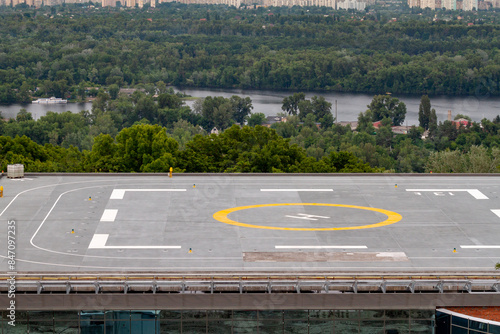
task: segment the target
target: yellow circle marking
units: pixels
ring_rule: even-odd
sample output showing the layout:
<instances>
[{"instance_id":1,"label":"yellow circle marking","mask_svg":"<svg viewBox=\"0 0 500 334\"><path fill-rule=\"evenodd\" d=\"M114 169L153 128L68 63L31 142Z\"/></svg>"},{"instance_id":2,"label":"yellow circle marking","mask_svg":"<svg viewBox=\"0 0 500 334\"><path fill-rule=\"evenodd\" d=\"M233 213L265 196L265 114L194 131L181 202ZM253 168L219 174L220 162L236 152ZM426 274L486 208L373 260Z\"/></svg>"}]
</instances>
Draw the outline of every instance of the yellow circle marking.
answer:
<instances>
[{"instance_id":1,"label":"yellow circle marking","mask_svg":"<svg viewBox=\"0 0 500 334\"><path fill-rule=\"evenodd\" d=\"M277 204L269 204L253 205L236 207L219 211L214 214L213 218L221 222L228 224L244 227L265 229L274 230L307 231L327 231L348 230L352 230L372 228L384 226L396 223L402 219L401 215L395 212L383 209L351 205L338 204L316 203L279 203ZM274 207L276 206L325 206L349 208L365 210L377 212L387 215L387 219L381 222L374 224L351 227L319 228L299 228L279 227L247 224L235 221L228 218L228 214L241 210L265 207Z\"/></svg>"}]
</instances>

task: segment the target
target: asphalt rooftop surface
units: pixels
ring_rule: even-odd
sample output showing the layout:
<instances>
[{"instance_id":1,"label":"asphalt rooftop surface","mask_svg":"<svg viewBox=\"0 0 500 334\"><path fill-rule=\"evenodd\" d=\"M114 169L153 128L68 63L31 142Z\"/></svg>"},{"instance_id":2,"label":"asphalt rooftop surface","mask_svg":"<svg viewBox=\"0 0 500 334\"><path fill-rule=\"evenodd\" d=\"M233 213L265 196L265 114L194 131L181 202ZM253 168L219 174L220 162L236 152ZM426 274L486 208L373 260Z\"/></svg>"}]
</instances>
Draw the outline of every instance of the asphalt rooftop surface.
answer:
<instances>
[{"instance_id":1,"label":"asphalt rooftop surface","mask_svg":"<svg viewBox=\"0 0 500 334\"><path fill-rule=\"evenodd\" d=\"M176 175L172 177L144 175L93 175L71 176L27 174L23 179L10 179L4 176L0 181L5 193L0 200L0 248L0 270L9 272L7 239L15 225L15 252L17 272L264 272L312 273L317 272L454 272L459 273L492 272L500 257L500 176L421 176L379 175L368 176L338 175L326 176L276 175Z\"/></svg>"}]
</instances>

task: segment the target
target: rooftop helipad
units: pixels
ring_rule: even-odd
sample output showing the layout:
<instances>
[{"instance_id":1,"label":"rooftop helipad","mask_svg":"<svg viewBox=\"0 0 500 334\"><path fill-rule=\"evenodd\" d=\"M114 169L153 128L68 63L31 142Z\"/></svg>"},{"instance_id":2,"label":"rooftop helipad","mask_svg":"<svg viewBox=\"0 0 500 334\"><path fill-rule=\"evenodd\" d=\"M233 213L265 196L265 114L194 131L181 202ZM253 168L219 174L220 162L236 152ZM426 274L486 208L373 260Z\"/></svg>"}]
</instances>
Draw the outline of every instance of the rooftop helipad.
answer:
<instances>
[{"instance_id":1,"label":"rooftop helipad","mask_svg":"<svg viewBox=\"0 0 500 334\"><path fill-rule=\"evenodd\" d=\"M15 224L16 272L229 272L236 273L269 272L320 273L329 272L380 272L403 273L434 272L479 273L494 272L500 248L500 176L465 176L333 175L329 176L285 175L175 175L171 178L166 175L27 175L22 179L1 178L0 184L4 189L4 197L0 199L0 210L4 228L0 230L0 238L7 240L9 220ZM0 262L4 271L8 271L6 244Z\"/></svg>"}]
</instances>

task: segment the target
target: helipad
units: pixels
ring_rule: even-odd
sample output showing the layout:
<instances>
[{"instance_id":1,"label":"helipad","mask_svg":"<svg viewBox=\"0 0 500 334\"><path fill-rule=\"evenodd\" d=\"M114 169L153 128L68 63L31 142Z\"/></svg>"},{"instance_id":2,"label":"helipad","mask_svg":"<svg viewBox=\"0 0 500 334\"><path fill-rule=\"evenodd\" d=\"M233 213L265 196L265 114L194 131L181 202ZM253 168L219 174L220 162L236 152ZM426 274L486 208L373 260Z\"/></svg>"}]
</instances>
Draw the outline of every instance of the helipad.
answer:
<instances>
[{"instance_id":1,"label":"helipad","mask_svg":"<svg viewBox=\"0 0 500 334\"><path fill-rule=\"evenodd\" d=\"M5 223L0 231L0 238L7 240L9 222L15 222L16 272L97 272L101 271L210 272L291 272L304 273L327 272L454 272L458 273L493 272L495 264L499 261L500 236L500 176L475 176L321 175L175 175L171 178L166 175L28 175L23 179L0 179L5 194L0 200L1 218ZM0 262L4 271L8 271L7 248L5 244Z\"/></svg>"}]
</instances>

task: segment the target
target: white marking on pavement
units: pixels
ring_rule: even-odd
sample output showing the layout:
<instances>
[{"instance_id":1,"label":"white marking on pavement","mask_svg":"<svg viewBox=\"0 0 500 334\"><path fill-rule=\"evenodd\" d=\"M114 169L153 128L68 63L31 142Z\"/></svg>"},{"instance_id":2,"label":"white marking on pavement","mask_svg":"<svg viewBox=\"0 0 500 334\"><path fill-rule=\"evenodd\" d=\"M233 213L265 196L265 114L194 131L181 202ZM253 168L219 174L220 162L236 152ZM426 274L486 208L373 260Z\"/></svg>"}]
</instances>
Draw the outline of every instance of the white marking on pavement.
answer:
<instances>
[{"instance_id":1,"label":"white marking on pavement","mask_svg":"<svg viewBox=\"0 0 500 334\"><path fill-rule=\"evenodd\" d=\"M265 192L308 192L331 192L334 190L332 189L310 189L304 188L302 189L260 189L260 191Z\"/></svg>"},{"instance_id":2,"label":"white marking on pavement","mask_svg":"<svg viewBox=\"0 0 500 334\"><path fill-rule=\"evenodd\" d=\"M491 209L492 212L499 217L500 217L500 210L498 209Z\"/></svg>"},{"instance_id":3,"label":"white marking on pavement","mask_svg":"<svg viewBox=\"0 0 500 334\"><path fill-rule=\"evenodd\" d=\"M318 219L306 217L293 216L289 215L285 215L285 217L299 219L309 220L313 221L317 221Z\"/></svg>"},{"instance_id":4,"label":"white marking on pavement","mask_svg":"<svg viewBox=\"0 0 500 334\"><path fill-rule=\"evenodd\" d=\"M117 209L108 209L104 210L103 214L100 220L102 222L114 222L118 211Z\"/></svg>"},{"instance_id":5,"label":"white marking on pavement","mask_svg":"<svg viewBox=\"0 0 500 334\"><path fill-rule=\"evenodd\" d=\"M342 245L320 246L312 246L304 245L306 246L292 245L276 245L275 248L278 249L365 249L368 247L363 245L356 246L356 245L352 246Z\"/></svg>"},{"instance_id":6,"label":"white marking on pavement","mask_svg":"<svg viewBox=\"0 0 500 334\"><path fill-rule=\"evenodd\" d=\"M179 192L186 191L186 189L173 189L169 188L165 189L156 189L152 188L154 189L114 189L110 197L110 199L123 199L125 192Z\"/></svg>"},{"instance_id":7,"label":"white marking on pavement","mask_svg":"<svg viewBox=\"0 0 500 334\"><path fill-rule=\"evenodd\" d=\"M441 192L467 192L475 198L478 199L490 199L477 189L406 189L406 191L415 192L432 192L436 193Z\"/></svg>"},{"instance_id":8,"label":"white marking on pavement","mask_svg":"<svg viewBox=\"0 0 500 334\"><path fill-rule=\"evenodd\" d=\"M91 249L179 249L182 247L180 246L106 246L106 243L109 236L109 234L94 234L93 238L92 239L88 248Z\"/></svg>"},{"instance_id":9,"label":"white marking on pavement","mask_svg":"<svg viewBox=\"0 0 500 334\"><path fill-rule=\"evenodd\" d=\"M460 248L469 249L496 249L500 248L500 245L461 245Z\"/></svg>"},{"instance_id":10,"label":"white marking on pavement","mask_svg":"<svg viewBox=\"0 0 500 334\"><path fill-rule=\"evenodd\" d=\"M471 189L467 191L475 198L478 199L490 199L478 190L476 189Z\"/></svg>"},{"instance_id":11,"label":"white marking on pavement","mask_svg":"<svg viewBox=\"0 0 500 334\"><path fill-rule=\"evenodd\" d=\"M87 181L70 182L51 184L32 188L19 192L0 213L0 217L4 214L15 201L22 195L28 192L43 189L60 186L83 184L98 182L101 183L101 185L77 188L61 193L47 214L34 233L30 240L30 244L34 247L41 250L60 255L84 258L95 258L118 259L145 259L149 260L154 259L165 259L165 257L158 258L146 257L148 258L134 257L123 257L101 256L89 255L73 254L49 249L41 247L35 244L34 240L40 230L63 195L69 193L86 189L99 188L111 186L113 184L103 185L101 180L92 181L86 180ZM45 264L49 265L51 263L47 263L25 260L21 260L16 258L16 260L32 263ZM136 179L126 178L121 179L119 178L115 181L127 181L134 180ZM72 266L70 265L60 265L58 266L71 267L81 267L78 265ZM0 258L7 258L4 256L0 255ZM224 259L231 259L228 257L224 257ZM88 267L91 268L98 268L96 267Z\"/></svg>"},{"instance_id":12,"label":"white marking on pavement","mask_svg":"<svg viewBox=\"0 0 500 334\"><path fill-rule=\"evenodd\" d=\"M285 215L285 217L298 219L311 220L315 221L318 220L317 218L329 219L330 217L314 215L305 214L301 213L299 213L300 217L299 216Z\"/></svg>"},{"instance_id":13,"label":"white marking on pavement","mask_svg":"<svg viewBox=\"0 0 500 334\"><path fill-rule=\"evenodd\" d=\"M331 217L324 216L312 215L308 214L298 213L298 215L312 218L323 218L328 219Z\"/></svg>"},{"instance_id":14,"label":"white marking on pavement","mask_svg":"<svg viewBox=\"0 0 500 334\"><path fill-rule=\"evenodd\" d=\"M125 192L125 190L123 189L114 189L110 197L110 199L123 199Z\"/></svg>"}]
</instances>

